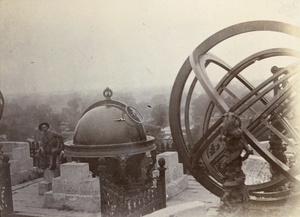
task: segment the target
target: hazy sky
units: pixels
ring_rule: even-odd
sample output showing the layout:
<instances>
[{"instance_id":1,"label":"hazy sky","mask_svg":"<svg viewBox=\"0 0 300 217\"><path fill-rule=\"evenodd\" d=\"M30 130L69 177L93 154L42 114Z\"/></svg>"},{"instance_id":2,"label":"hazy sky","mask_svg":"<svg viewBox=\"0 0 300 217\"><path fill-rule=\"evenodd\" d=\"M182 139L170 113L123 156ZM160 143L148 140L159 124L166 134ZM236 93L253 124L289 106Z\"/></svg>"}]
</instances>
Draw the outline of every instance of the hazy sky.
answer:
<instances>
[{"instance_id":1,"label":"hazy sky","mask_svg":"<svg viewBox=\"0 0 300 217\"><path fill-rule=\"evenodd\" d=\"M0 89L4 95L10 93L20 93L80 90L87 89L98 89L101 93L107 86L114 90L120 90L125 89L134 91L139 88L157 87L162 86L171 88L178 72L184 61L196 46L212 34L228 26L249 20L276 20L300 26L300 0L294 0L197 0L126 0L46 0L0 0Z\"/></svg>"}]
</instances>

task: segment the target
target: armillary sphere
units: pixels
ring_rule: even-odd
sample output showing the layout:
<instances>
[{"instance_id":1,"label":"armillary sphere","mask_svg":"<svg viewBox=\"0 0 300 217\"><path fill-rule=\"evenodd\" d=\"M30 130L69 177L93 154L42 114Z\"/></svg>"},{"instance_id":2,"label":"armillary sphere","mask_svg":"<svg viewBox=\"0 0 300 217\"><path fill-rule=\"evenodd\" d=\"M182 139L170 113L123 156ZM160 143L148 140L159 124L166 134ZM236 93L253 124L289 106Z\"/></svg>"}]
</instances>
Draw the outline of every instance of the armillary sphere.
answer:
<instances>
[{"instance_id":1,"label":"armillary sphere","mask_svg":"<svg viewBox=\"0 0 300 217\"><path fill-rule=\"evenodd\" d=\"M240 60L232 67L212 52L215 47L241 36L256 34L273 34L293 38L297 43L300 37L300 28L289 24L273 21L251 21L227 27L211 36L201 43L184 62L176 78L171 92L169 113L172 136L180 158L182 162L195 179L215 195L221 197L224 191L222 178L224 174L219 169L219 164L224 156L224 148L219 142L220 130L222 123L222 115L228 112L236 113L242 120L242 130L246 141L253 150L251 169L265 170L264 174L269 173L269 177L263 176L259 171L251 178L257 178L259 182L246 183L251 200L271 201L284 199L299 193L296 189L299 184L300 172L297 157L300 139L297 120L297 108L299 101L297 90L299 83L300 57L299 45L290 47L275 47L259 50L246 56L239 55ZM253 37L253 45L249 43L236 45L243 50L252 49L259 43L263 44L268 42ZM283 58L288 60L286 65L282 65L278 58ZM211 77L212 72L218 70L224 73L216 73ZM235 48L225 46L224 53L229 49ZM250 73L249 77L243 76L244 72ZM249 173L245 172L247 181ZM259 168L262 163L266 167ZM203 91L197 92L198 87ZM268 67L258 68L263 65ZM269 41L274 39L269 37ZM259 78L264 78L260 82ZM248 159L242 163L247 163Z\"/></svg>"}]
</instances>

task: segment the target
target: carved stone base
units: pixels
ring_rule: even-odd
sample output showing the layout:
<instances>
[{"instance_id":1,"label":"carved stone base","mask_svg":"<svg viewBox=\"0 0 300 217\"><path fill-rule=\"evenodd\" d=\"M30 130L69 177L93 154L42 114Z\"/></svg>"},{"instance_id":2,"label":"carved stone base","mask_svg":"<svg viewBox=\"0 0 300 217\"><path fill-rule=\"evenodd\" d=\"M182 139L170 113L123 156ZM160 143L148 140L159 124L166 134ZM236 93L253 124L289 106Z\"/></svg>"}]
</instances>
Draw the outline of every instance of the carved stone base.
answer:
<instances>
[{"instance_id":1,"label":"carved stone base","mask_svg":"<svg viewBox=\"0 0 300 217\"><path fill-rule=\"evenodd\" d=\"M52 180L52 191L49 191L44 194L44 206L48 208L55 208L62 209L75 210L80 211L99 212L100 208L100 193L99 178L92 178L89 171L89 167L88 163L79 163L72 162L60 165L61 176L57 177Z\"/></svg>"}]
</instances>

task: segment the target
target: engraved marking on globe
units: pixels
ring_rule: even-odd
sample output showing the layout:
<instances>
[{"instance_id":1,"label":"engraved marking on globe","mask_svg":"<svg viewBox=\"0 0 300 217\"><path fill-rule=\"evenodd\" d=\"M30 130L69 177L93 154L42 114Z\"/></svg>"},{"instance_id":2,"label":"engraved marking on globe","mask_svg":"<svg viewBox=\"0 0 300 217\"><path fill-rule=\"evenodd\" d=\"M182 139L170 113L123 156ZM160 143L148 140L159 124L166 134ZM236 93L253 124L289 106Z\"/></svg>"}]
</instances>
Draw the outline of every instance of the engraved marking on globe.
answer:
<instances>
[{"instance_id":1,"label":"engraved marking on globe","mask_svg":"<svg viewBox=\"0 0 300 217\"><path fill-rule=\"evenodd\" d=\"M71 201L75 201L79 199L80 192L80 188L78 184L73 181L69 181L65 183L64 188L65 195L65 199Z\"/></svg>"}]
</instances>

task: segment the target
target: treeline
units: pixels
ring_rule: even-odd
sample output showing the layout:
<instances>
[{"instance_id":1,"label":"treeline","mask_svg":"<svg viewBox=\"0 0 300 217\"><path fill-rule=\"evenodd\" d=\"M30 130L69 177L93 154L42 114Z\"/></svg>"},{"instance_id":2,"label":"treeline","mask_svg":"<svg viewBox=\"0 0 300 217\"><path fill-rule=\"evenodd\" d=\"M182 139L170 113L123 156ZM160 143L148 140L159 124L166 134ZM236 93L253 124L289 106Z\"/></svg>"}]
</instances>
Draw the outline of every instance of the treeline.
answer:
<instances>
[{"instance_id":1,"label":"treeline","mask_svg":"<svg viewBox=\"0 0 300 217\"><path fill-rule=\"evenodd\" d=\"M83 112L90 106L100 100L104 100L104 98L101 94L89 95L75 93L62 95L63 94L43 95L38 94L27 96L23 96L21 95L5 97L5 103L3 116L0 125L0 140L17 141L25 141L29 138L39 139L40 133L38 129L38 125L43 122L47 122L51 125L51 129L61 133L66 129L73 131ZM159 129L168 126L168 94L158 94L150 98L148 93L147 100L136 99L132 93L114 93L113 100L117 100L123 102L128 105L135 107L144 117L146 128L149 133L154 134Z\"/></svg>"},{"instance_id":2,"label":"treeline","mask_svg":"<svg viewBox=\"0 0 300 217\"><path fill-rule=\"evenodd\" d=\"M39 139L40 133L37 126L42 122L48 122L53 130L61 133L65 130L73 131L78 121L83 113L88 107L97 102L105 99L102 93L86 94L73 92L68 94L52 94L44 95L40 94L26 95L4 96L5 101L4 112L0 125L0 140L17 141L25 141L29 138ZM151 91L143 92L132 92L134 93L117 92L113 94L112 99L120 101L137 109L143 115L145 128L147 135L158 136L162 128L169 126L169 99L170 93L167 91L158 94ZM192 136L198 139L201 131L202 133L202 125L209 100L209 97L204 93L195 95L191 100L190 111L190 123ZM224 98L225 102L230 106L234 105L237 100L225 93ZM247 120L254 115L252 111L246 112L242 115ZM263 109L262 103L252 106L257 112ZM212 115L217 117L220 116L216 108ZM246 90L240 90L235 92L243 93Z\"/></svg>"}]
</instances>

